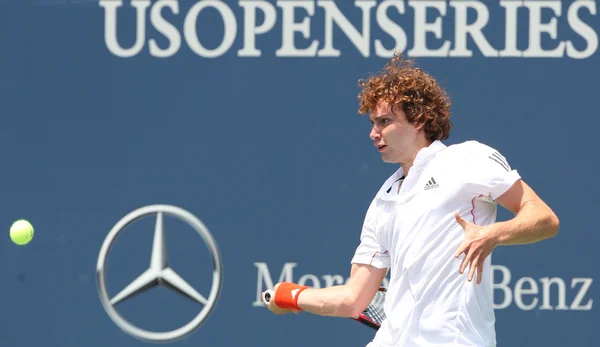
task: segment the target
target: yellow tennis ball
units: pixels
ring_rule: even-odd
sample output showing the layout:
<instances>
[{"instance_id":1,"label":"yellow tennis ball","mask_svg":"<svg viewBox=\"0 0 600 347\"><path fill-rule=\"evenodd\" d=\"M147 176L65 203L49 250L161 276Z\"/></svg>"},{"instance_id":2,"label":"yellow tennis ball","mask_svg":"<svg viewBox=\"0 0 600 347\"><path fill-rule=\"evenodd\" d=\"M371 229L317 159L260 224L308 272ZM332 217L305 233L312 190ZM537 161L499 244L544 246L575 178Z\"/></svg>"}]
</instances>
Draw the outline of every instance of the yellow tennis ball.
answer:
<instances>
[{"instance_id":1,"label":"yellow tennis ball","mask_svg":"<svg viewBox=\"0 0 600 347\"><path fill-rule=\"evenodd\" d=\"M32 225L26 220L21 219L14 222L10 229L10 236L13 242L19 245L24 245L28 243L32 240L34 233L34 229Z\"/></svg>"}]
</instances>

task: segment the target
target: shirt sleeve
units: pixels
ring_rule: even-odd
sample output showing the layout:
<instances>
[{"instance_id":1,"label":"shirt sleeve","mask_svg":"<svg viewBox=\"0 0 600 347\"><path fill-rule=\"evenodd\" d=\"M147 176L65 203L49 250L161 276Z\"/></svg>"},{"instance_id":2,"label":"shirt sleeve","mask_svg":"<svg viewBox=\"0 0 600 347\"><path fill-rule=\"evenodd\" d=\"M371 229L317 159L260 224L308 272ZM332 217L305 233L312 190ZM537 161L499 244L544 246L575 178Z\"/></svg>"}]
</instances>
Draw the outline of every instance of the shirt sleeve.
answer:
<instances>
[{"instance_id":1,"label":"shirt sleeve","mask_svg":"<svg viewBox=\"0 0 600 347\"><path fill-rule=\"evenodd\" d=\"M505 157L494 148L478 143L468 155L466 169L468 170L466 175L468 178L466 184L468 189L475 194L480 194L485 196L489 196L492 200L496 200L500 196L506 192L517 180L521 178L517 170L512 169Z\"/></svg>"},{"instance_id":2,"label":"shirt sleeve","mask_svg":"<svg viewBox=\"0 0 600 347\"><path fill-rule=\"evenodd\" d=\"M370 206L364 221L360 238L360 242L351 261L352 264L365 264L373 266L377 268L390 268L390 258L388 250L386 249L378 239L376 233L375 202L373 202Z\"/></svg>"}]
</instances>

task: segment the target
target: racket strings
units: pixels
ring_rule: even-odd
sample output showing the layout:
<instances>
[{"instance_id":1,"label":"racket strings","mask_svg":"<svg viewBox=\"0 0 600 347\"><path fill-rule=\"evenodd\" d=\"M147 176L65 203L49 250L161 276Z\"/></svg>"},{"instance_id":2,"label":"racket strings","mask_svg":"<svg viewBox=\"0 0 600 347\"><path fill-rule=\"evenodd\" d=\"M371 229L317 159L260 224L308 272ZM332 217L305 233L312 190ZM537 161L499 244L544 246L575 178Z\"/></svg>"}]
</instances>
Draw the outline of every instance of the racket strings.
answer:
<instances>
[{"instance_id":1,"label":"racket strings","mask_svg":"<svg viewBox=\"0 0 600 347\"><path fill-rule=\"evenodd\" d=\"M379 324L381 324L386 317L384 310L385 296L385 291L378 291L375 296L371 302L364 311L363 314L371 320Z\"/></svg>"}]
</instances>

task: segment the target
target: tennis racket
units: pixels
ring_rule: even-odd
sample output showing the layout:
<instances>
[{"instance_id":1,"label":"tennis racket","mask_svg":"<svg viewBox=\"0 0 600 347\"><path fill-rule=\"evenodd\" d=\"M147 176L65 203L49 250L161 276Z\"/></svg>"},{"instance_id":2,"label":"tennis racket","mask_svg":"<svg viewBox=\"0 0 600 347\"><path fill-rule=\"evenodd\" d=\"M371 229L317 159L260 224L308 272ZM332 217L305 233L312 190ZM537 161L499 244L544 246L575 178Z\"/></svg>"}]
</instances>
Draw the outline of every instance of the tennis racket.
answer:
<instances>
[{"instance_id":1,"label":"tennis racket","mask_svg":"<svg viewBox=\"0 0 600 347\"><path fill-rule=\"evenodd\" d=\"M387 289L381 286L376 293L369 305L365 309L362 313L354 317L349 317L352 319L373 329L377 330L380 328L383 321L386 317L384 310L384 306ZM273 295L273 290L267 290L265 294L265 299L268 303Z\"/></svg>"}]
</instances>

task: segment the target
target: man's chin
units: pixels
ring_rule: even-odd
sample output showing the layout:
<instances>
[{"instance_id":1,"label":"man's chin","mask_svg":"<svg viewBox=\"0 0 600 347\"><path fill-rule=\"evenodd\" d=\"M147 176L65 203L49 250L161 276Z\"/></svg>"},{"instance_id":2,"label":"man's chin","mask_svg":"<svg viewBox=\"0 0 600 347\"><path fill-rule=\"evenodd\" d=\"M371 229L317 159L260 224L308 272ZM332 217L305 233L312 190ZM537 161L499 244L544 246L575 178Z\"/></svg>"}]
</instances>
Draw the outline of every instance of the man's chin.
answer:
<instances>
[{"instance_id":1,"label":"man's chin","mask_svg":"<svg viewBox=\"0 0 600 347\"><path fill-rule=\"evenodd\" d=\"M386 163L394 164L398 163L398 161L393 159L388 156L384 154L382 156L382 161Z\"/></svg>"}]
</instances>

